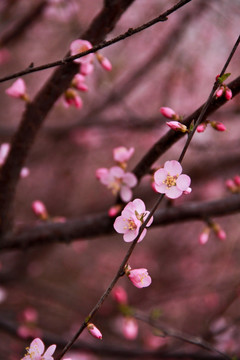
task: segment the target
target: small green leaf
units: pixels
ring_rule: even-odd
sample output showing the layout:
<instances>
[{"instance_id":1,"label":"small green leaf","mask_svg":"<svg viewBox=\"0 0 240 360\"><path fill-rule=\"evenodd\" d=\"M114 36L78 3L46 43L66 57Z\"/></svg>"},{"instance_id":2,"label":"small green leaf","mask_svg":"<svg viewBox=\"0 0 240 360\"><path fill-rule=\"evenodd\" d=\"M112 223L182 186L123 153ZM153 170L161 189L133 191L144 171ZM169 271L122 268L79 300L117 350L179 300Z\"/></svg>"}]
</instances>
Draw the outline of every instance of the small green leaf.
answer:
<instances>
[{"instance_id":1,"label":"small green leaf","mask_svg":"<svg viewBox=\"0 0 240 360\"><path fill-rule=\"evenodd\" d=\"M231 74L232 73L226 73L224 74L220 77L218 77L218 81L221 85Z\"/></svg>"}]
</instances>

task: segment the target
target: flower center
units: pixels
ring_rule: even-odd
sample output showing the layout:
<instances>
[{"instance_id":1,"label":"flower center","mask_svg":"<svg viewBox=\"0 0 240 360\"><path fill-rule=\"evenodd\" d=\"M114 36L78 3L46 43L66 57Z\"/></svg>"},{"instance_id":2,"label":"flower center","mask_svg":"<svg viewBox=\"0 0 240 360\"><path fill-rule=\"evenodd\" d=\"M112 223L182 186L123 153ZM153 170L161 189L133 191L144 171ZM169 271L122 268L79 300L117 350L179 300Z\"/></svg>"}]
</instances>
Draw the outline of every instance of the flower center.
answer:
<instances>
[{"instance_id":1,"label":"flower center","mask_svg":"<svg viewBox=\"0 0 240 360\"><path fill-rule=\"evenodd\" d=\"M110 188L113 194L113 195L117 195L117 194L119 191L121 187L122 183L122 178L115 178L114 181L111 182L108 187Z\"/></svg>"},{"instance_id":2,"label":"flower center","mask_svg":"<svg viewBox=\"0 0 240 360\"><path fill-rule=\"evenodd\" d=\"M176 182L178 177L178 175L172 176L168 174L166 178L163 182L168 188L173 187L171 186L176 186Z\"/></svg>"},{"instance_id":3,"label":"flower center","mask_svg":"<svg viewBox=\"0 0 240 360\"><path fill-rule=\"evenodd\" d=\"M130 230L134 230L138 227L137 226L134 221L135 220L130 219L126 220L128 221L128 229Z\"/></svg>"}]
</instances>

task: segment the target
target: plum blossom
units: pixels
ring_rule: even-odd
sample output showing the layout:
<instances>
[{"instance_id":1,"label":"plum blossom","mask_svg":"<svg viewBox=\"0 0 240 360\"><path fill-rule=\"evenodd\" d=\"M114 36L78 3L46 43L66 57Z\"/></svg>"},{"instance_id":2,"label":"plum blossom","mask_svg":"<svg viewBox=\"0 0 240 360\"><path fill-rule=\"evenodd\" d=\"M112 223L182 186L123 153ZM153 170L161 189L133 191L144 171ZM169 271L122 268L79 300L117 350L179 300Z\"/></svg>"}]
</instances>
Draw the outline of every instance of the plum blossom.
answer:
<instances>
[{"instance_id":1,"label":"plum blossom","mask_svg":"<svg viewBox=\"0 0 240 360\"><path fill-rule=\"evenodd\" d=\"M71 56L73 56L79 54L92 48L92 44L88 41L86 40L78 39L76 40L75 40L71 43L70 48ZM88 63L92 61L94 54L92 53L89 54L84 56L80 58L75 59L74 62L84 64L84 63Z\"/></svg>"},{"instance_id":2,"label":"plum blossom","mask_svg":"<svg viewBox=\"0 0 240 360\"><path fill-rule=\"evenodd\" d=\"M21 78L20 78L16 80L10 87L5 90L6 94L10 96L15 98L19 98L25 101L29 101L28 94L27 96L26 89L26 85L23 79Z\"/></svg>"},{"instance_id":3,"label":"plum blossom","mask_svg":"<svg viewBox=\"0 0 240 360\"><path fill-rule=\"evenodd\" d=\"M128 297L127 293L124 288L120 286L116 286L114 289L113 288L112 295L116 302L120 304L124 304L126 305L128 301Z\"/></svg>"},{"instance_id":4,"label":"plum blossom","mask_svg":"<svg viewBox=\"0 0 240 360\"><path fill-rule=\"evenodd\" d=\"M21 359L24 360L54 360L52 356L56 348L56 345L52 345L48 347L48 348L44 353L45 348L44 344L40 338L35 338L31 343L29 348L25 349L27 350L27 354Z\"/></svg>"},{"instance_id":5,"label":"plum blossom","mask_svg":"<svg viewBox=\"0 0 240 360\"><path fill-rule=\"evenodd\" d=\"M110 61L108 60L110 59L108 59L99 53L96 53L97 60L98 60L103 69L108 70L106 71L111 71L112 69L112 65Z\"/></svg>"},{"instance_id":6,"label":"plum blossom","mask_svg":"<svg viewBox=\"0 0 240 360\"><path fill-rule=\"evenodd\" d=\"M163 194L172 199L175 199L181 196L184 191L188 191L189 186L191 182L190 176L182 174L182 166L177 160L165 161L164 167L156 171L154 175L155 187L156 191Z\"/></svg>"},{"instance_id":7,"label":"plum blossom","mask_svg":"<svg viewBox=\"0 0 240 360\"><path fill-rule=\"evenodd\" d=\"M116 162L123 163L127 162L132 156L135 150L133 147L132 147L128 149L125 147L121 146L113 149L113 157Z\"/></svg>"},{"instance_id":8,"label":"plum blossom","mask_svg":"<svg viewBox=\"0 0 240 360\"><path fill-rule=\"evenodd\" d=\"M200 133L205 131L207 124L205 123L203 123L197 126L197 132L199 132Z\"/></svg>"},{"instance_id":9,"label":"plum blossom","mask_svg":"<svg viewBox=\"0 0 240 360\"><path fill-rule=\"evenodd\" d=\"M35 200L32 204L32 209L35 215L41 219L42 220L47 220L49 217L46 207L43 202L39 200Z\"/></svg>"},{"instance_id":10,"label":"plum blossom","mask_svg":"<svg viewBox=\"0 0 240 360\"><path fill-rule=\"evenodd\" d=\"M64 103L65 107L74 106L77 108L81 109L83 105L82 99L80 97L73 89L69 88L64 93Z\"/></svg>"},{"instance_id":11,"label":"plum blossom","mask_svg":"<svg viewBox=\"0 0 240 360\"><path fill-rule=\"evenodd\" d=\"M184 133L188 131L187 126L177 121L169 121L171 122L166 122L166 123L172 130L179 131Z\"/></svg>"},{"instance_id":12,"label":"plum blossom","mask_svg":"<svg viewBox=\"0 0 240 360\"><path fill-rule=\"evenodd\" d=\"M137 185L137 179L136 177L133 173L129 172L125 173L123 169L117 166L115 166L109 169L103 168L97 169L96 173L96 177L100 180L101 183L107 186L112 192L115 195L119 194L122 200L126 202L130 200L132 196L132 192L131 188Z\"/></svg>"},{"instance_id":13,"label":"plum blossom","mask_svg":"<svg viewBox=\"0 0 240 360\"><path fill-rule=\"evenodd\" d=\"M160 110L161 114L165 117L170 119L177 120L179 119L179 117L174 110L168 107L161 107Z\"/></svg>"},{"instance_id":14,"label":"plum blossom","mask_svg":"<svg viewBox=\"0 0 240 360\"><path fill-rule=\"evenodd\" d=\"M199 237L199 242L202 246L203 245L208 241L210 233L210 228L208 227L206 227L202 232Z\"/></svg>"},{"instance_id":15,"label":"plum blossom","mask_svg":"<svg viewBox=\"0 0 240 360\"><path fill-rule=\"evenodd\" d=\"M139 327L138 329L138 324L136 320L134 318L130 317L125 317L123 320L122 329L124 337L129 340L134 340L137 338Z\"/></svg>"},{"instance_id":16,"label":"plum blossom","mask_svg":"<svg viewBox=\"0 0 240 360\"><path fill-rule=\"evenodd\" d=\"M102 334L98 328L92 323L89 323L87 326L87 328L90 334L94 337L101 340L102 338Z\"/></svg>"},{"instance_id":17,"label":"plum blossom","mask_svg":"<svg viewBox=\"0 0 240 360\"><path fill-rule=\"evenodd\" d=\"M220 122L215 121L211 121L211 125L215 130L223 132L224 131L226 131L226 128L224 124Z\"/></svg>"},{"instance_id":18,"label":"plum blossom","mask_svg":"<svg viewBox=\"0 0 240 360\"><path fill-rule=\"evenodd\" d=\"M72 81L72 87L73 87L80 91L88 91L88 88L86 84L85 83L85 76L79 73L75 75Z\"/></svg>"},{"instance_id":19,"label":"plum blossom","mask_svg":"<svg viewBox=\"0 0 240 360\"><path fill-rule=\"evenodd\" d=\"M131 281L135 287L140 288L147 287L151 284L152 280L148 273L147 269L143 268L137 269L131 269L131 268L128 264L125 269L125 273Z\"/></svg>"},{"instance_id":20,"label":"plum blossom","mask_svg":"<svg viewBox=\"0 0 240 360\"><path fill-rule=\"evenodd\" d=\"M114 223L114 228L118 233L123 234L123 238L125 242L130 242L134 240L137 236L140 228L143 223L149 215L149 211L147 211L144 202L140 199L136 199L133 201L128 203L123 210L120 216L117 217ZM138 242L142 241L146 234L147 229L145 228L142 233L138 241ZM153 217L151 217L146 226L149 227L153 221Z\"/></svg>"}]
</instances>

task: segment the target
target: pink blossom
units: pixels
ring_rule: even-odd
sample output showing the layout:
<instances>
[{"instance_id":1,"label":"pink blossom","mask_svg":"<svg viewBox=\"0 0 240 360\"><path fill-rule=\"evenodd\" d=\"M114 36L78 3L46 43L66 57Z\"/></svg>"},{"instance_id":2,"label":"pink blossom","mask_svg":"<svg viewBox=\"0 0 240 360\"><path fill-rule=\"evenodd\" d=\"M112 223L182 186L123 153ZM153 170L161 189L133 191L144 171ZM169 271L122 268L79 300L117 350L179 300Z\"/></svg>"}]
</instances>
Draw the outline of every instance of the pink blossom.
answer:
<instances>
[{"instance_id":1,"label":"pink blossom","mask_svg":"<svg viewBox=\"0 0 240 360\"><path fill-rule=\"evenodd\" d=\"M138 332L138 324L136 320L134 318L130 317L125 317L123 320L123 334L126 339L130 340L134 340L137 338Z\"/></svg>"},{"instance_id":2,"label":"pink blossom","mask_svg":"<svg viewBox=\"0 0 240 360\"><path fill-rule=\"evenodd\" d=\"M224 124L219 122L213 121L212 120L211 125L215 130L223 132L224 131L226 131L226 128Z\"/></svg>"},{"instance_id":3,"label":"pink blossom","mask_svg":"<svg viewBox=\"0 0 240 360\"><path fill-rule=\"evenodd\" d=\"M208 241L210 232L210 228L208 227L206 227L200 235L199 238L199 242L202 246L203 245Z\"/></svg>"},{"instance_id":4,"label":"pink blossom","mask_svg":"<svg viewBox=\"0 0 240 360\"><path fill-rule=\"evenodd\" d=\"M109 217L116 217L120 212L122 208L122 206L118 204L113 206L108 210L108 213Z\"/></svg>"},{"instance_id":5,"label":"pink blossom","mask_svg":"<svg viewBox=\"0 0 240 360\"><path fill-rule=\"evenodd\" d=\"M117 217L114 223L114 228L118 233L123 234L123 238L125 242L130 242L134 240L137 236L140 228L144 221L147 217L149 215L149 211L146 211L144 202L140 199L136 199L132 202L129 202L122 211L121 216ZM138 241L139 243L143 239L146 234L147 230L145 227ZM148 228L153 222L153 217L152 216L147 225Z\"/></svg>"},{"instance_id":6,"label":"pink blossom","mask_svg":"<svg viewBox=\"0 0 240 360\"><path fill-rule=\"evenodd\" d=\"M29 176L30 172L29 168L25 167L24 166L21 170L20 175L21 178L25 178Z\"/></svg>"},{"instance_id":7,"label":"pink blossom","mask_svg":"<svg viewBox=\"0 0 240 360\"><path fill-rule=\"evenodd\" d=\"M113 289L112 294L112 295L116 302L120 304L127 304L127 300L128 298L127 293L124 288L120 286L117 286Z\"/></svg>"},{"instance_id":8,"label":"pink blossom","mask_svg":"<svg viewBox=\"0 0 240 360\"><path fill-rule=\"evenodd\" d=\"M64 103L65 107L74 106L77 108L81 109L83 105L82 99L77 94L74 90L69 88L64 93Z\"/></svg>"},{"instance_id":9,"label":"pink blossom","mask_svg":"<svg viewBox=\"0 0 240 360\"><path fill-rule=\"evenodd\" d=\"M90 334L94 337L98 339L102 339L102 333L100 331L94 324L90 323L87 326L87 328Z\"/></svg>"},{"instance_id":10,"label":"pink blossom","mask_svg":"<svg viewBox=\"0 0 240 360\"><path fill-rule=\"evenodd\" d=\"M44 204L44 203L39 200L37 200L32 203L32 209L35 215L41 219L43 220L47 220L49 216L46 208Z\"/></svg>"},{"instance_id":11,"label":"pink blossom","mask_svg":"<svg viewBox=\"0 0 240 360\"><path fill-rule=\"evenodd\" d=\"M138 288L148 287L151 283L152 282L151 278L148 273L147 269L143 268L137 269L133 269L133 271L129 265L126 266L125 272L126 274L133 284L135 286Z\"/></svg>"},{"instance_id":12,"label":"pink blossom","mask_svg":"<svg viewBox=\"0 0 240 360\"><path fill-rule=\"evenodd\" d=\"M199 132L200 133L205 131L206 127L206 123L203 123L197 126L197 132Z\"/></svg>"},{"instance_id":13,"label":"pink blossom","mask_svg":"<svg viewBox=\"0 0 240 360\"><path fill-rule=\"evenodd\" d=\"M234 183L238 186L240 186L240 175L236 175L233 180L234 180Z\"/></svg>"},{"instance_id":14,"label":"pink blossom","mask_svg":"<svg viewBox=\"0 0 240 360\"><path fill-rule=\"evenodd\" d=\"M222 229L220 228L216 233L217 237L221 240L225 240L226 238L226 232Z\"/></svg>"},{"instance_id":15,"label":"pink blossom","mask_svg":"<svg viewBox=\"0 0 240 360\"><path fill-rule=\"evenodd\" d=\"M169 121L171 122L166 122L166 123L172 130L179 131L184 133L188 131L187 126L177 121Z\"/></svg>"},{"instance_id":16,"label":"pink blossom","mask_svg":"<svg viewBox=\"0 0 240 360\"><path fill-rule=\"evenodd\" d=\"M23 320L26 322L36 322L38 317L38 312L33 308L29 307L27 308L23 311L21 315L22 315Z\"/></svg>"},{"instance_id":17,"label":"pink blossom","mask_svg":"<svg viewBox=\"0 0 240 360\"><path fill-rule=\"evenodd\" d=\"M101 168L96 171L96 175L100 182L105 185L111 190L114 195L120 194L121 199L126 202L130 200L132 196L132 193L131 188L137 185L137 179L134 174L129 172L125 173L123 169L117 166L116 166L109 169Z\"/></svg>"},{"instance_id":18,"label":"pink blossom","mask_svg":"<svg viewBox=\"0 0 240 360\"><path fill-rule=\"evenodd\" d=\"M97 60L98 60L102 67L104 69L108 71L111 71L112 69L112 65L110 61L105 57L102 55L98 53L96 53Z\"/></svg>"},{"instance_id":19,"label":"pink blossom","mask_svg":"<svg viewBox=\"0 0 240 360\"><path fill-rule=\"evenodd\" d=\"M78 39L76 40L75 40L71 43L70 48L71 56L73 56L79 54L92 48L92 44L89 41L85 40ZM94 53L89 53L91 54L86 55L83 57L75 59L74 62L79 63L88 63L92 61L94 55L92 54Z\"/></svg>"},{"instance_id":20,"label":"pink blossom","mask_svg":"<svg viewBox=\"0 0 240 360\"><path fill-rule=\"evenodd\" d=\"M232 93L231 89L230 89L227 87L226 86L225 93L225 98L228 100L232 99Z\"/></svg>"},{"instance_id":21,"label":"pink blossom","mask_svg":"<svg viewBox=\"0 0 240 360\"><path fill-rule=\"evenodd\" d=\"M226 187L231 191L234 192L236 189L235 182L231 179L227 179L225 183Z\"/></svg>"},{"instance_id":22,"label":"pink blossom","mask_svg":"<svg viewBox=\"0 0 240 360\"><path fill-rule=\"evenodd\" d=\"M164 194L169 198L174 199L180 197L184 191L188 189L191 182L189 175L182 174L182 167L180 163L175 160L165 162L164 167L156 171L154 175L155 187L158 192Z\"/></svg>"},{"instance_id":23,"label":"pink blossom","mask_svg":"<svg viewBox=\"0 0 240 360\"><path fill-rule=\"evenodd\" d=\"M86 76L92 73L94 69L94 67L92 63L88 63L86 62L87 63L82 63L81 65L80 72L82 75Z\"/></svg>"},{"instance_id":24,"label":"pink blossom","mask_svg":"<svg viewBox=\"0 0 240 360\"><path fill-rule=\"evenodd\" d=\"M218 98L222 96L224 91L224 86L221 86L216 92L216 97Z\"/></svg>"},{"instance_id":25,"label":"pink blossom","mask_svg":"<svg viewBox=\"0 0 240 360\"><path fill-rule=\"evenodd\" d=\"M10 150L10 144L8 143L3 143L2 145L1 143L0 150L0 166L2 166L4 164Z\"/></svg>"},{"instance_id":26,"label":"pink blossom","mask_svg":"<svg viewBox=\"0 0 240 360\"><path fill-rule=\"evenodd\" d=\"M177 120L179 116L178 116L174 110L168 107L161 107L160 110L161 114L165 117L170 119L174 119Z\"/></svg>"},{"instance_id":27,"label":"pink blossom","mask_svg":"<svg viewBox=\"0 0 240 360\"><path fill-rule=\"evenodd\" d=\"M7 94L12 97L17 98L24 99L22 100L28 101L28 97L26 91L26 85L23 79L21 78L19 78L5 91L6 93Z\"/></svg>"},{"instance_id":28,"label":"pink blossom","mask_svg":"<svg viewBox=\"0 0 240 360\"><path fill-rule=\"evenodd\" d=\"M120 163L124 163L128 161L132 156L135 150L133 147L132 147L128 149L125 147L121 146L113 149L113 156L114 160Z\"/></svg>"},{"instance_id":29,"label":"pink blossom","mask_svg":"<svg viewBox=\"0 0 240 360\"><path fill-rule=\"evenodd\" d=\"M88 88L86 84L85 83L85 76L81 74L76 74L73 79L71 85L77 89L77 90L82 91L88 91Z\"/></svg>"},{"instance_id":30,"label":"pink blossom","mask_svg":"<svg viewBox=\"0 0 240 360\"><path fill-rule=\"evenodd\" d=\"M40 338L35 338L31 343L29 348L27 348L27 354L21 359L24 360L54 360L52 356L56 348L56 345L52 345L48 347L48 348L44 353L45 348L44 344Z\"/></svg>"}]
</instances>

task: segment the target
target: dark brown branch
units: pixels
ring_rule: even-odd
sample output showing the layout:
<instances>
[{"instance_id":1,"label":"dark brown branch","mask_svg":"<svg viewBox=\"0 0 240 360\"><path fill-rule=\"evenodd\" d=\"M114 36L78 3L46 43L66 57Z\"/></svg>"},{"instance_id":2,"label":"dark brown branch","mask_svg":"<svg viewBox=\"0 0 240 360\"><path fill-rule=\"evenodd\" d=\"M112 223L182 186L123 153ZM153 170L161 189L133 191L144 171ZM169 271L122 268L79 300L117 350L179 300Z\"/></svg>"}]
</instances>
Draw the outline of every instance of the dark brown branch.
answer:
<instances>
[{"instance_id":1,"label":"dark brown branch","mask_svg":"<svg viewBox=\"0 0 240 360\"><path fill-rule=\"evenodd\" d=\"M76 239L88 239L114 233L113 228L113 220L105 213L101 213L96 215L90 215L74 220L69 220L64 223L45 223L23 230L17 234L13 234L6 236L0 246L0 251L4 251L17 249L24 250L29 247L38 246L44 246L60 242L65 243L69 243ZM155 212L153 226L165 226L173 223L177 223L185 221L189 221L202 220L206 217L215 217L233 214L240 212L240 194L236 194L220 200L216 200L209 202L194 203L194 202L175 207L167 208L161 208Z\"/></svg>"},{"instance_id":2,"label":"dark brown branch","mask_svg":"<svg viewBox=\"0 0 240 360\"><path fill-rule=\"evenodd\" d=\"M96 52L104 48L114 44L129 37L142 31L154 25L159 22L163 22L167 20L167 16L168 16L192 0L180 0L177 4L157 17L150 21L136 28L129 28L127 32L112 39L101 43L98 42L102 41L102 37L99 38L97 42L95 37L93 40L87 36L86 37L82 36L82 38L88 39L94 46L89 50L85 51L80 54L72 56L68 56L61 60L60 60L40 66L36 67L32 67L14 74L1 78L0 77L0 82L2 82L32 73L44 70L58 66L63 66L71 62L75 59L80 58L88 54ZM111 18L111 13L114 7L121 9L122 3L124 8L124 3L131 3L135 0L129 1L131 0L122 0L119 6L116 1L112 1L111 6L109 4L105 9L108 14ZM111 27L108 32L109 32L113 29ZM96 43L100 43L97 46ZM117 5L115 7L114 3Z\"/></svg>"},{"instance_id":3,"label":"dark brown branch","mask_svg":"<svg viewBox=\"0 0 240 360\"><path fill-rule=\"evenodd\" d=\"M170 129L159 141L155 143L152 147L141 160L134 169L133 171L139 180L146 174L148 173L151 167L155 161L169 149L171 148L174 143L175 143L185 135L180 132L176 132ZM224 97L216 98L214 97L211 102L205 115L202 120L203 122L211 114L227 102L227 101ZM196 120L199 116L205 104L204 104L186 118L183 122L186 126L190 126L193 120ZM240 90L240 76L234 80L231 83L227 84L232 91L234 97L239 94Z\"/></svg>"}]
</instances>

